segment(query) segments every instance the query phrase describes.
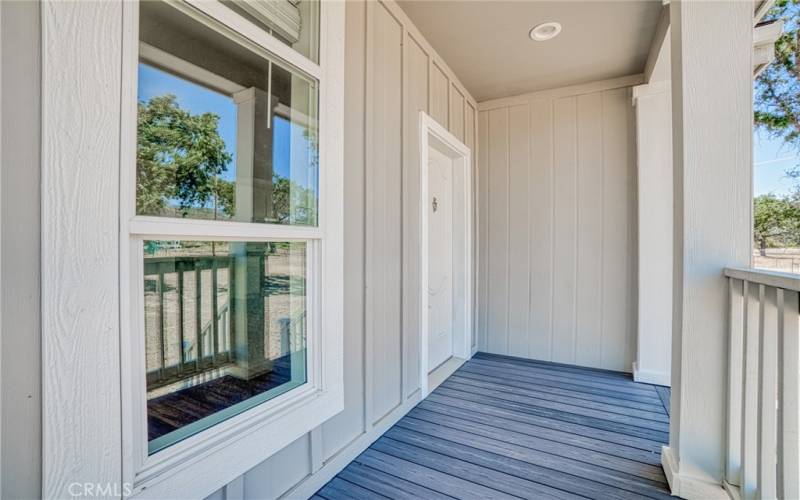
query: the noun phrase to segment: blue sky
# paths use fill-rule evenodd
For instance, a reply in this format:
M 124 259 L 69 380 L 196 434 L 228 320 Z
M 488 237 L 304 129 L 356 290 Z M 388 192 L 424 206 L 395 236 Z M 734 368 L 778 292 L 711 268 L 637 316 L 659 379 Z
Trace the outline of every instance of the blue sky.
M 236 106 L 231 98 L 147 65 L 140 63 L 138 71 L 138 101 L 147 101 L 153 97 L 168 94 L 174 94 L 180 107 L 194 114 L 209 112 L 215 113 L 220 117 L 218 131 L 233 159 L 227 170 L 221 177 L 227 180 L 235 180 L 236 148 Z M 284 118 L 276 117 L 273 121 L 274 133 L 273 148 L 273 167 L 278 175 L 289 177 L 289 164 L 291 142 L 289 137 L 290 125 Z
M 795 151 L 783 144 L 781 139 L 770 138 L 767 133 L 755 131 L 753 139 L 754 151 L 754 196 L 771 193 L 778 195 L 784 195 L 791 194 L 793 185 L 800 184 L 800 180 L 792 180 L 786 176 L 786 171 L 791 168 L 800 164 L 800 159 Z

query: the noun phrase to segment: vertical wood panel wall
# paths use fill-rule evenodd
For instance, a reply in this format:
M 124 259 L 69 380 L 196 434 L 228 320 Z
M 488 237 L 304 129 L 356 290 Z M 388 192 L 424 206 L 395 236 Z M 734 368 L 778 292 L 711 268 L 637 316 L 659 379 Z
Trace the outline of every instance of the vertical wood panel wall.
M 480 103 L 479 119 L 478 192 L 478 316 L 476 325 L 480 348 L 495 353 L 609 369 L 630 371 L 635 349 L 636 257 L 636 197 L 633 110 L 630 97 L 630 85 L 637 77 Z
M 347 3 L 345 109 L 345 270 L 344 352 L 345 410 L 214 494 L 213 498 L 253 498 L 300 497 L 312 493 L 419 400 L 419 268 L 420 264 L 419 211 L 419 110 L 428 112 L 473 150 L 477 142 L 477 103 L 395 3 L 354 1 Z

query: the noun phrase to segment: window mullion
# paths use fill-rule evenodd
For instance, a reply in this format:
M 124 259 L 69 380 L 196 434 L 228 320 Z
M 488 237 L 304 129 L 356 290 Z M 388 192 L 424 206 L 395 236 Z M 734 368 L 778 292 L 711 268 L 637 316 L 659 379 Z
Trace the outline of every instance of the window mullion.
M 138 216 L 131 219 L 129 226 L 131 236 L 139 238 L 164 239 L 182 239 L 232 241 L 240 240 L 255 241 L 300 241 L 321 239 L 324 232 L 322 228 L 316 227 L 270 224 L 259 224 L 239 222 L 205 220 L 193 219 L 175 219 L 160 217 L 152 217 Z

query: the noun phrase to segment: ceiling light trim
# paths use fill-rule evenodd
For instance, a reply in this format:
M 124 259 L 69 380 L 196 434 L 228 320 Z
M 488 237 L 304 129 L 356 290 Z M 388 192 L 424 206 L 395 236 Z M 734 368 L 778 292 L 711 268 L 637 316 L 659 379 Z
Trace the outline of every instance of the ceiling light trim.
M 530 30 L 529 35 L 532 40 L 537 41 L 546 41 L 554 38 L 561 32 L 562 28 L 561 24 L 557 22 L 546 22 L 535 26 Z

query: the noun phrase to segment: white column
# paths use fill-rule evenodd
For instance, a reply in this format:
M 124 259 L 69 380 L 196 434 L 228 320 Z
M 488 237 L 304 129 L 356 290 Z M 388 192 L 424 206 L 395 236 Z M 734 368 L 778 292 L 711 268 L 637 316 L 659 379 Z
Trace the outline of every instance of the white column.
M 670 3 L 673 113 L 674 203 L 674 235 L 672 387 L 670 441 L 662 455 L 662 463 L 674 494 L 687 498 L 728 498 L 722 486 L 725 449 L 727 353 L 726 306 L 726 285 L 722 272 L 725 266 L 749 264 L 751 243 L 752 41 L 753 2 L 711 2 L 674 0 Z
M 235 220 L 243 222 L 262 222 L 273 217 L 272 200 L 272 132 L 268 126 L 271 119 L 270 100 L 267 93 L 256 88 L 249 88 L 232 95 L 237 106 L 237 147 L 235 201 Z M 265 248 L 269 243 L 257 242 L 233 242 L 231 246 L 231 254 L 235 256 L 234 289 L 231 298 L 233 321 L 233 346 L 236 365 L 232 372 L 234 376 L 245 379 L 251 379 L 272 369 L 272 363 L 268 356 L 268 323 L 264 321 L 269 314 L 264 300 Z
M 634 379 L 639 382 L 670 386 L 672 323 L 672 249 L 673 203 L 671 105 L 670 81 L 658 81 L 633 88 L 633 99 L 636 110 L 638 203 L 638 257 L 639 263 L 638 290 L 638 323 L 637 354 L 633 369 Z

